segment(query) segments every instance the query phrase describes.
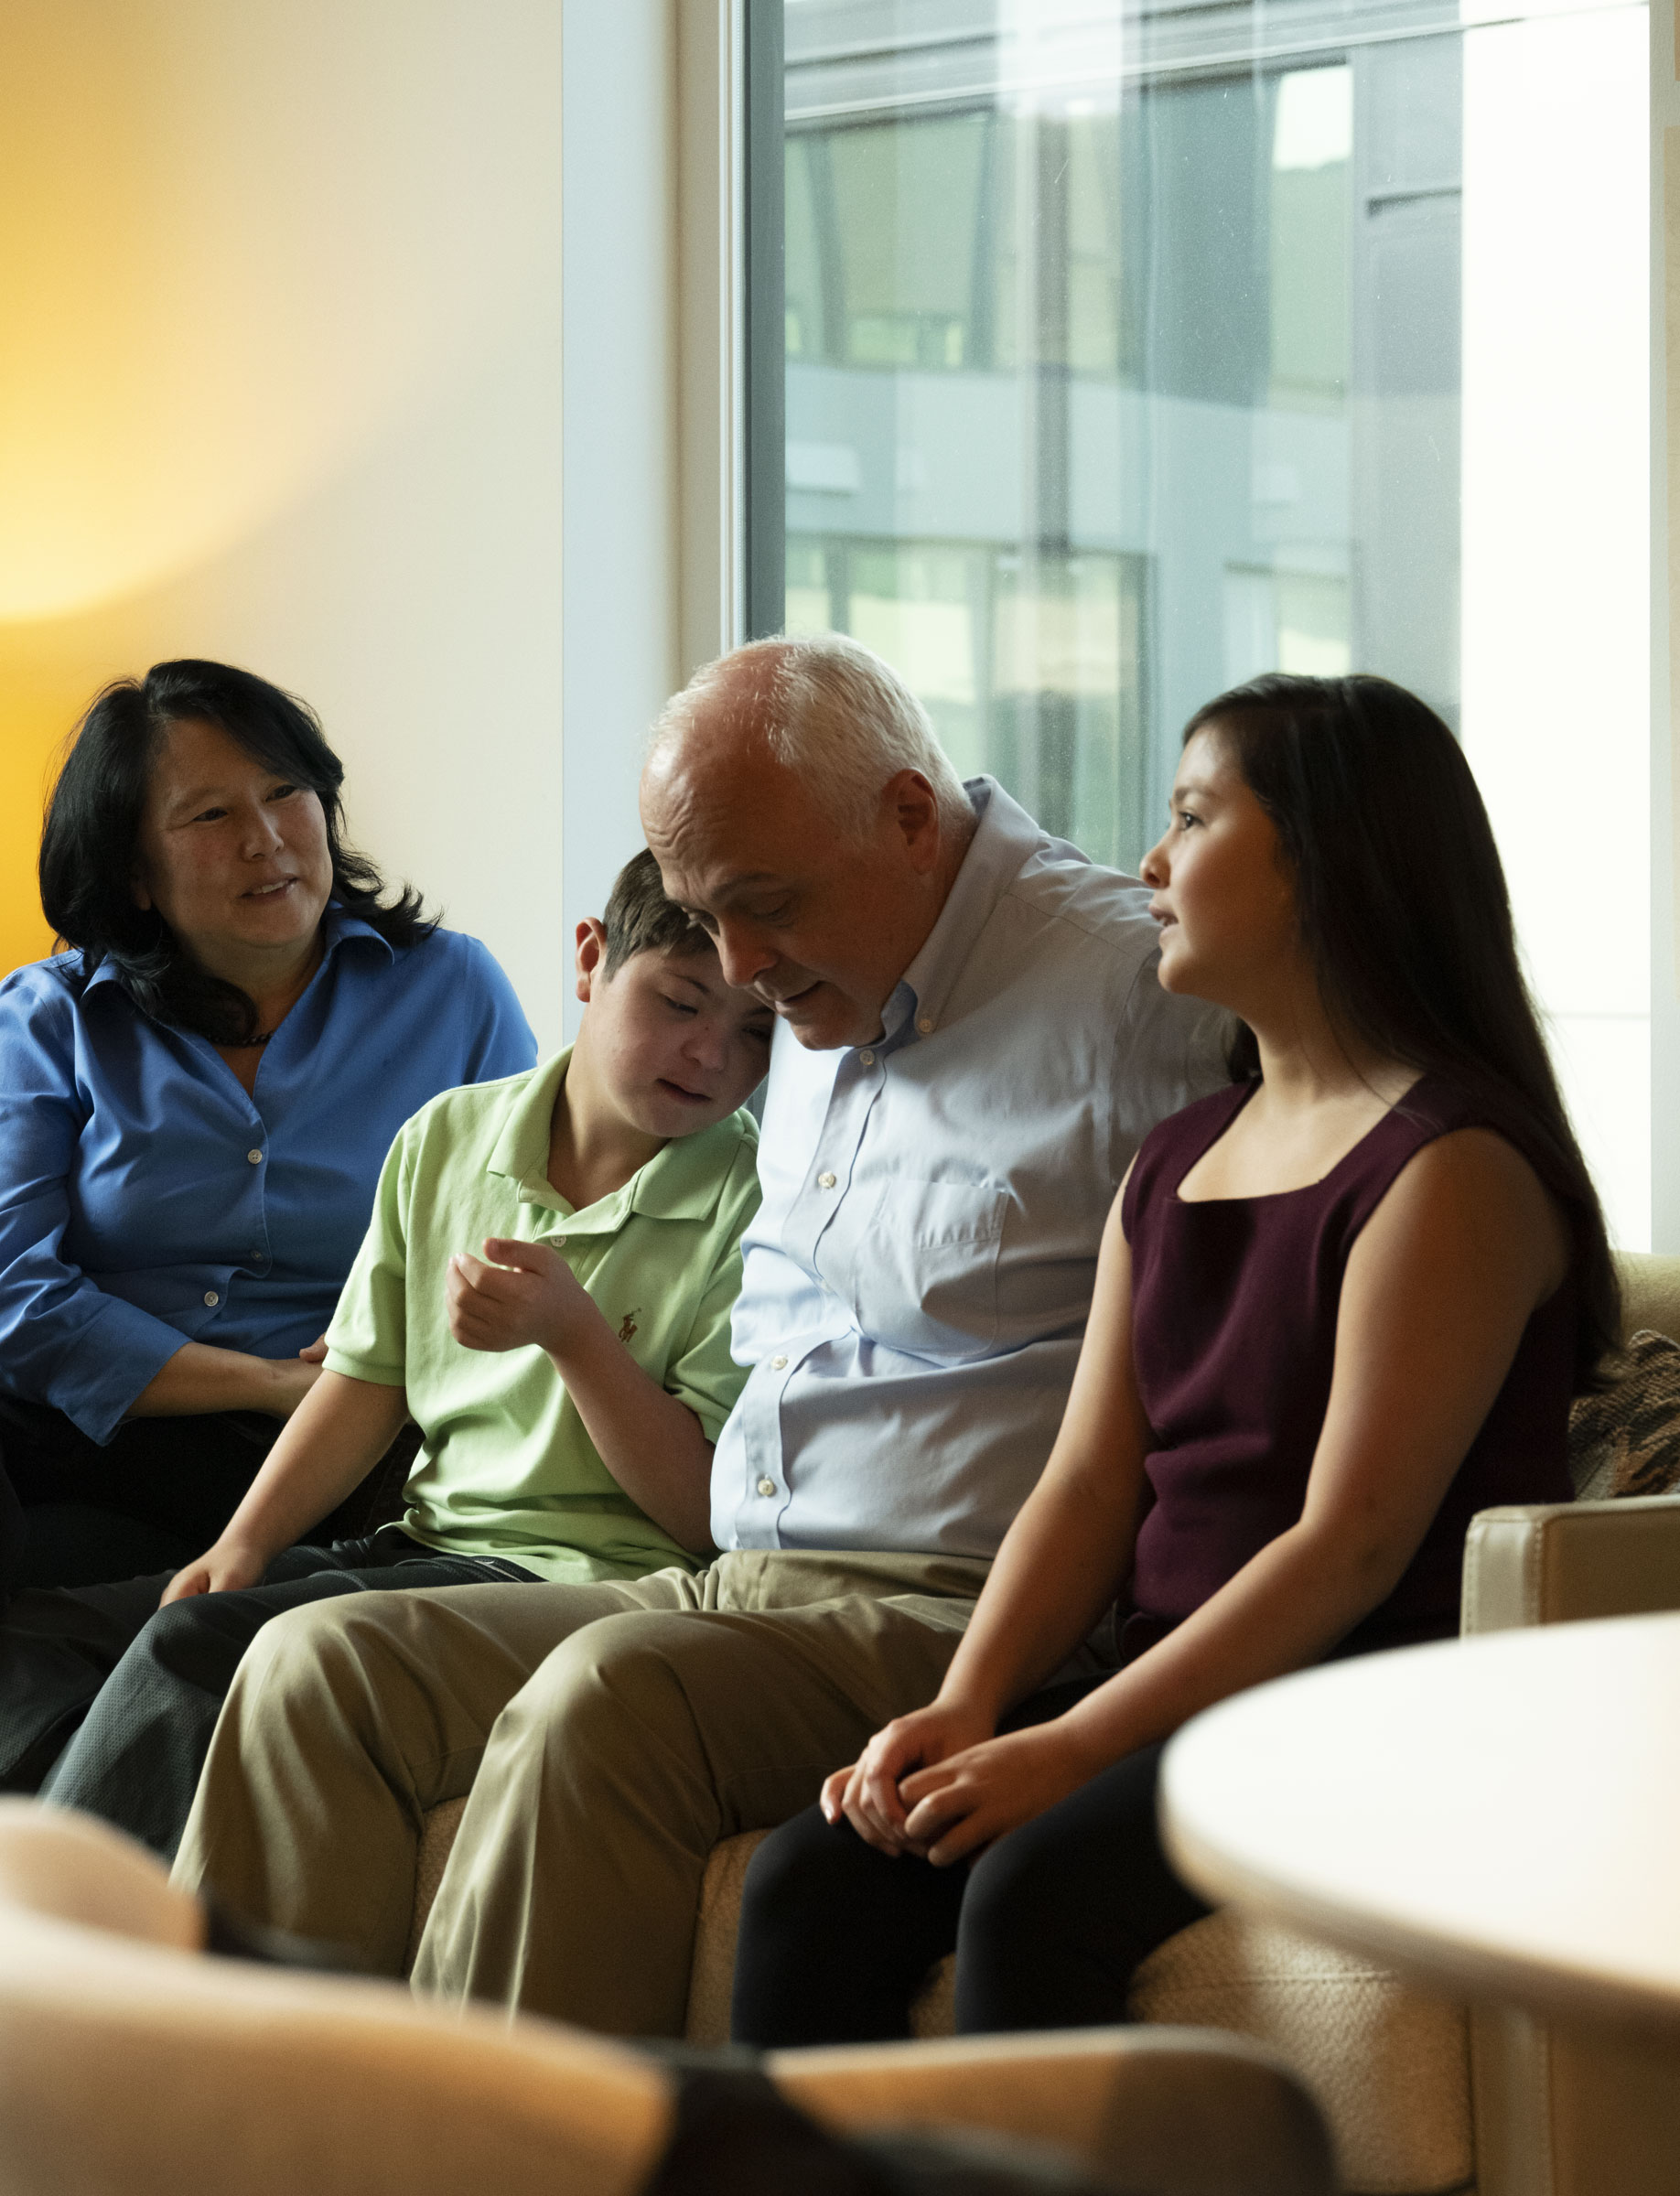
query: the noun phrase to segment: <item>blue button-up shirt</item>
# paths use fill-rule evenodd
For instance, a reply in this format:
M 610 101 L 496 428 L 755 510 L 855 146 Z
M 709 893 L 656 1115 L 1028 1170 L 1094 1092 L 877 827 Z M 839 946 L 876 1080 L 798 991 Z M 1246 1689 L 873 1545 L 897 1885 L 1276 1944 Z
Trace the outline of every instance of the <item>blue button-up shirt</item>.
M 329 910 L 323 963 L 265 1049 L 250 1097 L 209 1040 L 145 1017 L 105 963 L 90 975 L 79 951 L 25 967 L 0 983 L 0 1385 L 15 1396 L 56 1405 L 95 1440 L 107 1441 L 136 1396 L 183 1343 L 191 1340 L 275 1358 L 292 1355 L 324 1331 L 367 1224 L 381 1164 L 402 1122 L 443 1089 L 522 1071 L 534 1063 L 535 1042 L 506 974 L 479 941 L 441 930 L 411 949 L 394 950 L 364 921 Z
M 1089 1308 L 1102 1231 L 1113 1197 L 1140 1140 L 1158 1120 L 1224 1082 L 1228 1017 L 1160 991 L 1148 890 L 1050 837 L 990 779 L 970 781 L 979 824 L 936 925 L 886 1006 L 880 1039 L 838 1051 L 807 1052 L 778 1028 L 759 1153 L 763 1204 L 743 1237 L 744 1283 L 734 1322 L 734 1351 L 751 1377 L 714 1451 L 712 1532 L 719 1548 L 868 1548 L 989 1557 L 1044 1466 L 1060 1424 Z

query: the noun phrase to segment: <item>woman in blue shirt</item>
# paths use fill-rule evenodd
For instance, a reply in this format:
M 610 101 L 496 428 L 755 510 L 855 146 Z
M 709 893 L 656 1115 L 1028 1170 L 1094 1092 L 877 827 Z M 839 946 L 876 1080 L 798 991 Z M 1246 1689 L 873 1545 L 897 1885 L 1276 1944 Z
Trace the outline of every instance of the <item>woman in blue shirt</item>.
M 51 800 L 39 860 L 44 912 L 70 949 L 0 982 L 0 1460 L 16 1502 L 0 1504 L 0 1562 L 13 1584 L 90 1584 L 182 1562 L 221 1527 L 281 1425 L 318 1375 L 314 1351 L 365 1228 L 380 1165 L 400 1124 L 440 1090 L 528 1069 L 535 1044 L 506 975 L 478 941 L 439 929 L 411 889 L 387 906 L 379 872 L 342 844 L 341 768 L 308 709 L 250 673 L 188 659 L 106 688 L 81 724 Z

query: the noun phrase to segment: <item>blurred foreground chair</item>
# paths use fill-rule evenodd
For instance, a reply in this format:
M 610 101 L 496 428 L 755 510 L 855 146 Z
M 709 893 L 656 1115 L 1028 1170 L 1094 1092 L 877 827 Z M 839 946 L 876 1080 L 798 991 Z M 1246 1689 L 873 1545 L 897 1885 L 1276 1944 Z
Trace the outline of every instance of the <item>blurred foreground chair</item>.
M 203 1913 L 149 1853 L 92 1819 L 21 1800 L 0 1800 L 0 2191 L 9 2196 L 447 2196 L 483 2187 L 501 2196 L 635 2196 L 656 2180 L 660 2196 L 688 2196 L 660 2166 L 673 2122 L 673 2075 L 657 2059 L 540 2020 L 429 2008 L 395 1984 L 314 1975 L 202 1955 Z M 1269 2055 L 1220 2037 L 1092 2031 L 1057 2036 L 777 2054 L 766 2068 L 786 2097 L 836 2132 L 962 2129 L 1053 2146 L 1069 2169 L 1133 2196 L 1334 2196 L 1328 2140 L 1310 2101 Z M 995 2183 L 953 2173 L 952 2196 Z M 699 2180 L 695 2196 L 732 2185 L 714 2175 Z M 1011 2161 L 1007 2138 L 988 2161 L 1000 2173 Z M 816 2196 L 805 2181 L 786 2196 Z

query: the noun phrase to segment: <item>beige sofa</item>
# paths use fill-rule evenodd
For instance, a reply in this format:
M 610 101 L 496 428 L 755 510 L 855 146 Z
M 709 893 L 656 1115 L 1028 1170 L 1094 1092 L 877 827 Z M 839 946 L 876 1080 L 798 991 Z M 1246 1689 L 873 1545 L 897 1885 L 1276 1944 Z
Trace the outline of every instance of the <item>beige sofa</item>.
M 1666 2091 L 1634 2094 L 1577 2045 L 1562 2045 L 1534 2022 L 1467 2009 L 1423 1992 L 1368 1962 L 1224 1911 L 1199 1922 L 1160 1948 L 1139 1973 L 1132 2009 L 1144 2023 L 1219 2029 L 1269 2045 L 1307 2081 L 1332 2127 L 1344 2187 L 1363 2196 L 1653 2196 L 1680 2190 L 1680 2174 L 1666 2158 L 1655 2179 L 1642 2165 L 1643 2131 L 1668 2124 Z M 1475 1521 L 1466 1556 L 1461 1620 L 1465 1632 L 1680 1607 L 1680 1499 L 1657 1499 L 1489 1511 Z M 694 1956 L 687 2034 L 697 2044 L 725 2040 L 741 1879 L 761 1832 L 720 1843 L 707 1869 Z M 1627 1334 L 1646 1327 L 1680 1340 L 1680 1257 L 1621 1259 Z M 425 1918 L 465 1802 L 452 1802 L 428 1817 L 418 1877 L 415 1932 Z M 949 1962 L 932 1977 L 915 2011 L 916 2034 L 932 2039 L 951 2032 Z

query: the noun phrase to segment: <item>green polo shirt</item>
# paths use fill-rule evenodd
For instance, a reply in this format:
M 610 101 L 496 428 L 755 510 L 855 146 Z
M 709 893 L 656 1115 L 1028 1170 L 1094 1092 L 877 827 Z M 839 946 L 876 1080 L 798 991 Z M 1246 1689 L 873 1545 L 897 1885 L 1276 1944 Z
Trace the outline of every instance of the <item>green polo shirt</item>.
M 506 1557 L 551 1580 L 627 1577 L 696 1560 L 638 1507 L 604 1466 L 547 1353 L 534 1346 L 504 1352 L 472 1351 L 448 1332 L 445 1290 L 448 1257 L 497 1235 L 548 1243 L 559 1251 L 638 1364 L 698 1416 L 708 1440 L 715 1440 L 747 1377 L 730 1357 L 730 1315 L 741 1281 L 740 1233 L 759 1204 L 755 1122 L 744 1112 L 669 1144 L 613 1194 L 577 1212 L 546 1180 L 552 1115 L 569 1062 L 570 1050 L 522 1075 L 444 1093 L 400 1131 L 382 1171 L 372 1221 L 328 1333 L 327 1368 L 367 1383 L 404 1386 L 425 1443 L 407 1487 L 404 1531 L 446 1552 Z

